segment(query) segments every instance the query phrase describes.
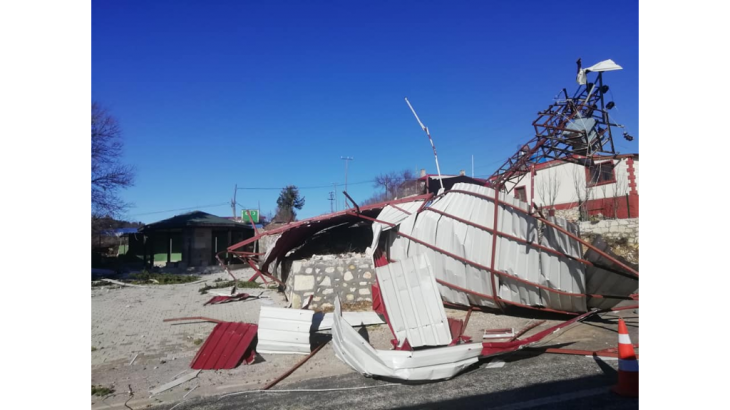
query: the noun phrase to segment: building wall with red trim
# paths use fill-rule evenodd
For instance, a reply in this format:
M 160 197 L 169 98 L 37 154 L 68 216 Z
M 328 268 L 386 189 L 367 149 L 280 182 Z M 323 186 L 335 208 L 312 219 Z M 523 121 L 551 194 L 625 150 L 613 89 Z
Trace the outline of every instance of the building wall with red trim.
M 552 161 L 541 164 L 536 164 L 534 175 L 527 173 L 524 178 L 513 187 L 511 193 L 518 187 L 524 187 L 528 197 L 528 202 L 533 202 L 538 206 L 548 209 L 563 210 L 578 208 L 579 200 L 585 200 L 585 209 L 588 215 L 596 215 L 600 214 L 606 217 L 616 217 L 620 219 L 639 217 L 639 194 L 638 155 L 622 155 L 615 159 L 607 158 L 599 159 L 595 162 L 613 161 L 614 167 L 615 182 L 588 187 L 587 182 L 589 174 L 584 166 L 560 161 Z

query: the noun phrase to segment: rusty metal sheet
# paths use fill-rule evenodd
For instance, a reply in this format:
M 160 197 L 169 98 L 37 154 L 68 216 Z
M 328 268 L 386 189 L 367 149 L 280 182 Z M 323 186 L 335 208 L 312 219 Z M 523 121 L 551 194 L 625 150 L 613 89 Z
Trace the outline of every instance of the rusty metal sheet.
M 251 345 L 257 333 L 258 326 L 255 324 L 236 322 L 222 322 L 217 324 L 197 353 L 191 364 L 191 368 L 196 369 L 230 369 L 235 368 L 243 359 L 249 364 L 255 359 L 255 352 Z

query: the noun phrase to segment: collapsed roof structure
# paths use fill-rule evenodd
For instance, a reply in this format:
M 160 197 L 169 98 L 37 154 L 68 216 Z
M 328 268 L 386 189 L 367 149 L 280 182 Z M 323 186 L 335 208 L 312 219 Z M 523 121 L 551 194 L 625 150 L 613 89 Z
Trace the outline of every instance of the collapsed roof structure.
M 553 158 L 589 166 L 594 155 L 615 155 L 612 128 L 622 126 L 611 121 L 608 111 L 616 104 L 604 101 L 608 87 L 603 80 L 603 72 L 622 69 L 609 59 L 584 70 L 578 60 L 578 89 L 571 98 L 564 88 L 561 96 L 533 121 L 535 136 L 506 161 L 484 185 L 459 181 L 447 189 L 361 207 L 357 205 L 342 211 L 296 222 L 265 232 L 257 232 L 254 237 L 226 249 L 256 270 L 256 277 L 269 278 L 286 287 L 279 265 L 286 255 L 326 231 L 340 227 L 370 223 L 372 237 L 367 252 L 371 255 L 388 313 L 388 323 L 396 338 L 396 350 L 440 346 L 433 351 L 403 352 L 377 351 L 359 339 L 357 333 L 341 319 L 339 299 L 335 304 L 333 335 L 337 356 L 361 373 L 408 379 L 434 379 L 451 377 L 481 357 L 515 350 L 543 337 L 501 345 L 484 343 L 481 349 L 458 340 L 445 321 L 443 303 L 501 309 L 518 308 L 553 312 L 577 316 L 571 323 L 599 310 L 611 309 L 624 300 L 638 300 L 638 270 L 601 247 L 581 239 L 576 225 L 560 218 L 545 218 L 536 205 L 523 202 L 508 194 L 519 180 L 529 174 L 530 166 Z M 263 237 L 278 235 L 276 242 L 264 253 L 243 252 L 243 247 Z M 596 74 L 592 82 L 587 82 L 590 74 Z

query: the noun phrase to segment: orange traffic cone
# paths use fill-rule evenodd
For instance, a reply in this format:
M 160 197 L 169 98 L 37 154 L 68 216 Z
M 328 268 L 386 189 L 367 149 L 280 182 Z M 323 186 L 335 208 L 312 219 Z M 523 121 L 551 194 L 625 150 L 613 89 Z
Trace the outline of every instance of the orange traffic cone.
M 618 395 L 629 397 L 638 397 L 639 391 L 639 374 L 638 363 L 633 346 L 630 339 L 626 325 L 623 319 L 619 319 L 618 333 L 618 353 L 619 359 L 618 382 L 611 390 Z

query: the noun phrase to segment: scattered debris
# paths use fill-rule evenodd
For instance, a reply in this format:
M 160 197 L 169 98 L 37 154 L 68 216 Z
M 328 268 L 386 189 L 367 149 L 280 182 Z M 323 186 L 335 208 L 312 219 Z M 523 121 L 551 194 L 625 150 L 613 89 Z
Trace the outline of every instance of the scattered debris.
M 233 296 L 215 296 L 206 302 L 204 305 L 215 304 L 219 304 L 250 299 L 257 299 L 261 298 L 261 295 L 256 296 L 252 296 L 247 293 L 240 293 Z
M 342 315 L 344 320 L 352 326 L 364 326 L 386 324 L 376 312 L 351 312 L 345 311 Z M 334 313 L 322 313 L 318 312 L 313 315 L 312 331 L 328 330 L 332 328 L 334 321 Z
M 198 345 L 202 344 L 205 341 L 202 339 L 198 338 L 194 340 L 193 339 L 193 344 L 197 346 Z
M 485 329 L 484 332 L 483 339 L 513 339 L 515 336 L 514 328 L 507 328 L 505 329 Z
M 184 399 L 193 391 L 200 386 L 198 385 L 194 386 L 191 390 L 190 388 L 184 396 L 183 394 L 183 399 Z
M 132 365 L 136 359 L 138 357 L 139 353 L 136 353 L 130 362 L 129 365 Z
M 262 388 L 262 390 L 267 390 L 274 386 L 294 372 L 297 369 L 306 362 L 325 346 L 329 341 L 326 341 L 313 350 L 312 352 L 301 360 L 290 369 L 279 377 L 272 381 Z
M 207 284 L 202 288 L 198 289 L 201 294 L 206 294 L 210 289 L 232 288 L 232 291 L 235 295 L 235 288 L 261 288 L 261 285 L 255 282 L 235 280 L 220 282 L 215 282 L 212 286 Z M 231 293 L 227 294 L 230 295 Z
M 124 406 L 131 410 L 134 410 L 126 404 L 133 398 L 134 394 L 134 393 L 131 387 L 131 384 L 128 384 L 128 399 L 125 401 Z
M 189 373 L 179 378 L 165 384 L 156 388 L 150 390 L 151 397 L 193 379 L 199 374 L 201 370 L 197 370 Z
M 113 394 L 116 390 L 112 387 L 107 387 L 99 385 L 99 386 L 92 385 L 91 388 L 91 394 L 97 396 L 107 396 Z
M 183 317 L 181 318 L 174 318 L 164 319 L 163 322 L 180 321 L 189 321 L 196 320 L 207 321 L 217 323 L 224 323 L 223 321 L 215 319 L 204 317 Z
M 200 276 L 188 275 L 178 275 L 170 273 L 151 273 L 146 270 L 138 273 L 134 273 L 128 276 L 134 283 L 143 284 L 166 285 L 176 285 L 200 281 Z
M 137 285 L 129 283 L 127 283 L 119 281 L 106 278 L 102 278 L 101 281 L 103 281 L 115 284 L 122 286 L 136 287 L 141 288 L 148 288 L 148 286 Z
M 435 380 L 446 379 L 454 376 L 477 362 L 482 348 L 479 344 L 470 343 L 413 351 L 392 351 L 376 350 L 354 329 L 342 319 L 339 298 L 335 298 L 335 307 L 334 324 L 332 329 L 333 335 L 334 350 L 338 358 L 357 371 L 367 376 L 377 376 L 395 378 L 405 380 Z
M 494 359 L 496 360 L 492 360 L 484 367 L 488 369 L 493 368 L 500 368 L 505 366 L 506 362 L 502 360 L 498 359 Z
M 278 354 L 310 354 L 310 334 L 313 327 L 313 321 L 314 311 L 301 309 L 290 309 L 274 307 L 261 306 L 259 320 L 257 352 L 261 353 Z
M 196 369 L 231 369 L 236 367 L 242 360 L 249 365 L 254 361 L 256 353 L 252 346 L 252 342 L 256 336 L 258 326 L 254 324 L 235 322 L 220 322 L 215 327 L 201 347 L 191 363 L 191 368 Z

